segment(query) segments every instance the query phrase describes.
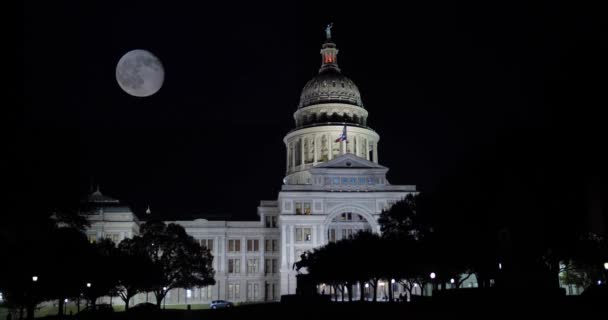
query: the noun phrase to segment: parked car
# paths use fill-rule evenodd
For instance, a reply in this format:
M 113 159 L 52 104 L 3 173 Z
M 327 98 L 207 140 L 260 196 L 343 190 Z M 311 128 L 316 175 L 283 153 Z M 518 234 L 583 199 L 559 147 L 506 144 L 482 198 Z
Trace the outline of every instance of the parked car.
M 134 312 L 138 312 L 142 311 L 145 312 L 158 310 L 157 306 L 155 304 L 151 303 L 144 302 L 133 306 L 129 308 L 129 312 L 133 311 Z
M 211 309 L 228 308 L 233 307 L 234 305 L 233 303 L 228 301 L 222 300 L 213 300 L 215 301 L 211 301 L 210 306 Z

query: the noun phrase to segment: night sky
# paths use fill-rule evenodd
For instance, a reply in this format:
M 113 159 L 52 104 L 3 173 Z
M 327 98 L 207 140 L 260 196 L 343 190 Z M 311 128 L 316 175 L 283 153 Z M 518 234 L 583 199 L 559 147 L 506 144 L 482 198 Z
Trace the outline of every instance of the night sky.
M 25 1 L 23 12 L 23 45 L 17 48 L 22 64 L 23 88 L 21 102 L 24 115 L 14 140 L 19 186 L 13 190 L 20 203 L 49 203 L 82 197 L 97 183 L 103 193 L 124 201 L 140 214 L 149 203 L 154 214 L 170 219 L 199 214 L 217 214 L 254 218 L 258 201 L 276 199 L 285 170 L 284 135 L 295 126 L 293 117 L 303 85 L 318 72 L 325 24 L 334 22 L 333 35 L 340 51 L 338 61 L 342 71 L 358 85 L 369 116 L 368 124 L 380 134 L 379 162 L 390 168 L 388 179 L 394 184 L 416 184 L 422 192 L 433 192 L 444 178 L 478 164 L 482 156 L 492 158 L 497 144 L 510 137 L 541 139 L 547 131 L 553 145 L 564 144 L 563 155 L 580 167 L 606 147 L 602 111 L 606 106 L 608 43 L 604 11 L 588 5 L 550 1 L 537 5 L 514 1 L 496 2 L 425 1 L 395 5 L 377 3 L 289 1 L 273 3 L 215 1 L 195 3 L 135 1 L 111 3 Z M 115 66 L 122 55 L 133 49 L 148 49 L 162 61 L 167 75 L 161 91 L 148 98 L 131 97 L 120 89 L 115 78 Z

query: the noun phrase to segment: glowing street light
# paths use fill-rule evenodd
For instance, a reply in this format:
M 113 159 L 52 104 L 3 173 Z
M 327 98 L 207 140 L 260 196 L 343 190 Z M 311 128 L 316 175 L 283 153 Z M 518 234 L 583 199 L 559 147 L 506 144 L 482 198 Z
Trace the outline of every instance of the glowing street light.
M 608 270 L 608 262 L 605 262 L 604 265 L 604 269 L 607 270 Z
M 369 288 L 369 283 L 365 283 L 365 288 Z
M 38 276 L 32 276 L 32 280 L 33 282 L 37 282 L 38 280 Z
M 450 281 L 451 284 L 454 284 L 455 283 L 455 279 L 453 278 L 451 278 Z
M 391 279 L 391 283 L 394 284 L 395 283 L 395 279 Z
M 433 279 L 437 278 L 436 277 L 436 274 L 433 272 L 430 273 L 430 278 Z
M 500 271 L 502 268 L 502 263 L 498 263 L 498 267 Z
M 87 283 L 86 285 L 89 289 L 91 287 L 91 283 Z

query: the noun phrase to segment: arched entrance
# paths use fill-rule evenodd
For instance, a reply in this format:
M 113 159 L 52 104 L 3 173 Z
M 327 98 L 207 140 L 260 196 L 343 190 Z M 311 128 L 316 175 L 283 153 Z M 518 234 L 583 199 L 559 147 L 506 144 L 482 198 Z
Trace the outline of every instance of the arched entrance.
M 328 242 L 334 242 L 339 240 L 352 238 L 357 232 L 364 231 L 372 231 L 372 227 L 365 217 L 357 212 L 345 211 L 335 216 L 327 225 L 328 234 L 327 235 Z

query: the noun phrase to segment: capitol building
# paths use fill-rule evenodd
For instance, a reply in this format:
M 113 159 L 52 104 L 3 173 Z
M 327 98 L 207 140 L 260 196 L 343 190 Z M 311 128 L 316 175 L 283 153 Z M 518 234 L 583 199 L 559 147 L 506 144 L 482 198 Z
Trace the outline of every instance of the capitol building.
M 360 230 L 379 232 L 378 218 L 381 212 L 409 194 L 417 192 L 414 185 L 392 185 L 386 178 L 388 168 L 381 165 L 378 158 L 380 135 L 367 125 L 368 113 L 356 84 L 342 73 L 338 65 L 338 48 L 327 31 L 327 38 L 321 48 L 321 66 L 318 73 L 304 85 L 294 117 L 295 127 L 285 135 L 285 178 L 276 199 L 260 201 L 257 211 L 259 219 L 255 221 L 222 221 L 205 219 L 165 221 L 183 226 L 188 233 L 212 252 L 216 285 L 200 288 L 183 288 L 171 290 L 166 297 L 166 304 L 207 303 L 212 300 L 222 299 L 237 302 L 278 301 L 282 295 L 296 293 L 296 272 L 293 266 L 304 252 L 331 242 L 350 237 Z M 118 200 L 103 194 L 98 189 L 86 199 L 93 208 L 88 214 L 92 225 L 85 231 L 90 241 L 108 237 L 116 242 L 137 234 L 140 222 L 135 214 Z M 131 303 L 155 302 L 153 295 L 138 294 Z M 362 293 L 354 292 L 355 297 Z

